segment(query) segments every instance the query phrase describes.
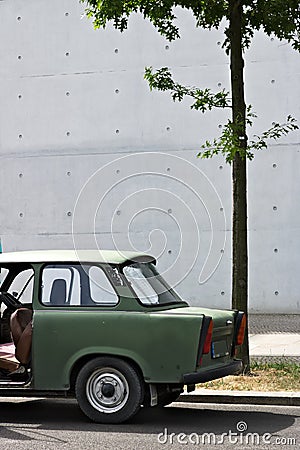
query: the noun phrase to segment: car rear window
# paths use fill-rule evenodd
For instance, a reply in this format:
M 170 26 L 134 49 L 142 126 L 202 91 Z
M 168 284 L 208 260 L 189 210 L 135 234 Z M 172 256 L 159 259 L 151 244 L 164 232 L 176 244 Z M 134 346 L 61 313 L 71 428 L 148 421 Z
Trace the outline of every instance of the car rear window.
M 170 287 L 164 279 L 157 271 L 153 263 L 134 263 L 126 265 L 123 269 L 123 272 L 132 289 L 141 303 L 145 305 L 161 305 L 182 302 L 182 301 L 175 291 Z

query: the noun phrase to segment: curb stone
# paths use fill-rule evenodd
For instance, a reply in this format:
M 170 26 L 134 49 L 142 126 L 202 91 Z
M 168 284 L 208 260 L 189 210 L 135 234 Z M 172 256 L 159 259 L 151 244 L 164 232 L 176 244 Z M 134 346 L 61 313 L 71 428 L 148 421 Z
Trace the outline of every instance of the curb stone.
M 211 403 L 234 404 L 270 405 L 285 406 L 300 406 L 300 392 L 269 392 L 247 391 L 228 391 L 206 390 L 197 390 L 192 393 L 183 393 L 176 402 L 193 403 Z

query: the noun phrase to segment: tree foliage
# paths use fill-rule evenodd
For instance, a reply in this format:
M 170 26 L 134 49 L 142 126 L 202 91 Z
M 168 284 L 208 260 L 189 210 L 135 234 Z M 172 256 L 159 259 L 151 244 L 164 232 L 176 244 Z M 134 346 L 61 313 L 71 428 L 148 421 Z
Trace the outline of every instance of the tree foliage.
M 150 90 L 155 89 L 162 91 L 171 91 L 171 96 L 174 101 L 182 101 L 187 96 L 192 98 L 193 102 L 190 107 L 195 110 L 199 110 L 203 113 L 215 107 L 222 108 L 231 107 L 229 101 L 229 92 L 224 89 L 214 94 L 213 94 L 211 90 L 207 88 L 202 89 L 194 87 L 187 87 L 173 81 L 170 70 L 166 67 L 161 68 L 154 73 L 152 67 L 146 68 L 144 77 L 149 83 Z
M 191 11 L 195 18 L 197 27 L 208 29 L 219 27 L 223 19 L 230 20 L 230 1 L 216 0 L 189 0 L 185 1 L 155 0 L 140 1 L 136 0 L 79 0 L 87 5 L 86 12 L 87 16 L 93 18 L 95 28 L 105 27 L 108 22 L 112 21 L 116 29 L 123 31 L 127 28 L 129 16 L 133 13 L 141 13 L 143 17 L 149 19 L 159 32 L 170 41 L 180 37 L 179 27 L 176 22 L 176 7 L 180 7 Z M 239 0 L 243 7 L 242 35 L 244 46 L 249 46 L 255 31 L 262 29 L 268 36 L 275 34 L 278 39 L 287 39 L 295 49 L 300 50 L 300 11 L 299 0 Z M 227 37 L 226 43 L 229 44 L 228 34 L 230 28 L 226 27 L 224 32 Z
M 262 30 L 268 35 L 274 35 L 280 40 L 285 39 L 289 41 L 295 50 L 300 50 L 300 2 L 296 0 L 224 0 L 191 0 L 187 1 L 155 0 L 140 1 L 136 0 L 79 0 L 87 5 L 86 10 L 87 16 L 92 18 L 95 28 L 105 27 L 108 22 L 112 21 L 115 28 L 122 32 L 127 28 L 129 18 L 132 13 L 140 13 L 154 25 L 160 33 L 170 41 L 180 37 L 176 14 L 176 7 L 180 7 L 191 11 L 196 19 L 196 27 L 207 29 L 220 28 L 221 22 L 225 20 L 224 39 L 224 47 L 229 53 L 232 40 L 230 22 L 233 8 L 241 7 L 241 44 L 243 49 L 248 48 L 254 35 L 255 31 Z M 278 139 L 289 132 L 298 128 L 295 119 L 289 116 L 284 124 L 275 123 L 270 129 L 263 132 L 261 136 L 255 135 L 249 143 L 245 131 L 247 125 L 252 127 L 252 119 L 256 116 L 248 106 L 247 112 L 237 111 L 233 120 L 229 120 L 224 126 L 221 135 L 212 141 L 206 141 L 202 146 L 198 156 L 204 158 L 209 158 L 220 153 L 224 155 L 227 162 L 231 162 L 238 152 L 242 158 L 253 159 L 254 151 L 267 148 L 267 141 L 271 139 Z M 174 81 L 169 68 L 164 67 L 154 72 L 151 66 L 145 69 L 145 78 L 148 82 L 151 90 L 170 91 L 173 101 L 181 101 L 186 97 L 192 98 L 191 109 L 198 110 L 203 113 L 214 108 L 233 108 L 232 100 L 229 92 L 224 89 L 214 93 L 209 88 L 192 87 L 186 86 Z M 243 138 L 244 145 L 240 144 Z
M 286 135 L 291 131 L 298 129 L 295 118 L 289 115 L 284 123 L 273 122 L 271 127 L 259 136 L 255 134 L 245 147 L 241 147 L 239 140 L 239 129 L 242 123 L 235 123 L 231 120 L 227 121 L 220 136 L 212 141 L 207 141 L 201 146 L 202 150 L 198 153 L 198 157 L 205 158 L 210 158 L 218 154 L 222 154 L 225 158 L 226 162 L 231 163 L 238 152 L 242 158 L 254 159 L 254 151 L 268 149 L 268 140 L 277 140 Z M 148 81 L 150 90 L 155 89 L 161 91 L 170 91 L 173 101 L 177 101 L 181 102 L 185 97 L 189 97 L 193 100 L 190 109 L 199 110 L 203 113 L 214 108 L 232 108 L 232 103 L 230 97 L 230 93 L 224 89 L 216 93 L 207 88 L 203 89 L 184 86 L 173 80 L 170 70 L 166 66 L 154 72 L 152 67 L 146 67 L 144 78 Z M 248 105 L 246 113 L 246 123 L 249 127 L 253 125 L 253 119 L 257 117 L 252 110 L 252 106 Z
M 242 158 L 251 160 L 255 157 L 253 152 L 258 150 L 267 149 L 269 140 L 277 140 L 286 135 L 291 131 L 298 129 L 298 125 L 296 123 L 296 119 L 289 115 L 288 116 L 285 123 L 280 124 L 274 122 L 271 127 L 260 135 L 254 135 L 252 140 L 247 140 L 247 144 L 245 148 L 241 148 L 239 141 L 239 137 L 236 128 L 236 124 L 229 120 L 228 121 L 223 128 L 222 134 L 211 142 L 207 141 L 200 147 L 204 150 L 198 153 L 198 157 L 205 158 L 210 158 L 218 154 L 222 154 L 225 158 L 226 162 L 231 163 L 234 159 L 236 154 L 239 153 Z M 248 108 L 247 123 L 252 126 L 252 120 L 249 118 L 257 116 L 251 112 L 251 104 Z

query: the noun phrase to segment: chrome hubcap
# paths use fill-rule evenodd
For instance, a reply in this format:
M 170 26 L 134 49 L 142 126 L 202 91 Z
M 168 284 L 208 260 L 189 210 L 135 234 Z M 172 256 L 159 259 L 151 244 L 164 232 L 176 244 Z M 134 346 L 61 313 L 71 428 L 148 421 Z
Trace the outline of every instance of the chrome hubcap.
M 129 387 L 126 378 L 117 369 L 111 368 L 100 368 L 95 370 L 88 379 L 86 386 L 86 390 L 87 398 L 92 406 L 99 411 L 105 413 L 113 413 L 118 411 L 126 404 L 129 394 Z

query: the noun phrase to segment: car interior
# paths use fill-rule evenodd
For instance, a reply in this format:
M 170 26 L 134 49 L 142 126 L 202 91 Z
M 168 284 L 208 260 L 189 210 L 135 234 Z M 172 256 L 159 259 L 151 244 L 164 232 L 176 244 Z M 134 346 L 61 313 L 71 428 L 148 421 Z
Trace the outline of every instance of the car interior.
M 8 263 L 1 265 L 0 270 L 0 385 L 26 384 L 30 382 L 32 374 L 31 363 L 32 327 L 33 311 L 32 303 L 33 295 L 34 271 L 29 263 Z M 47 307 L 55 307 L 92 306 L 103 305 L 107 306 L 116 305 L 119 300 L 118 296 L 104 272 L 102 268 L 96 265 L 62 264 L 47 264 L 42 269 L 40 297 L 41 304 Z M 115 274 L 114 269 L 110 269 L 113 274 L 112 278 L 115 284 L 119 283 L 120 277 Z
M 1 269 L 0 306 L 1 306 L 0 329 L 0 384 L 23 384 L 29 382 L 31 377 L 31 354 L 32 332 L 32 301 L 33 279 L 34 275 L 33 270 L 30 266 L 14 264 Z
M 0 273 L 0 385 L 26 384 L 30 382 L 32 373 L 31 365 L 32 324 L 33 312 L 32 304 L 33 294 L 34 271 L 30 264 L 21 263 L 1 264 Z M 85 267 L 79 265 L 49 264 L 44 266 L 41 281 L 41 303 L 46 306 L 55 307 L 78 306 L 83 301 L 85 305 L 114 304 L 118 303 L 118 297 L 104 273 L 102 269 L 94 265 Z M 86 286 L 84 291 L 90 294 L 81 296 L 82 285 Z

